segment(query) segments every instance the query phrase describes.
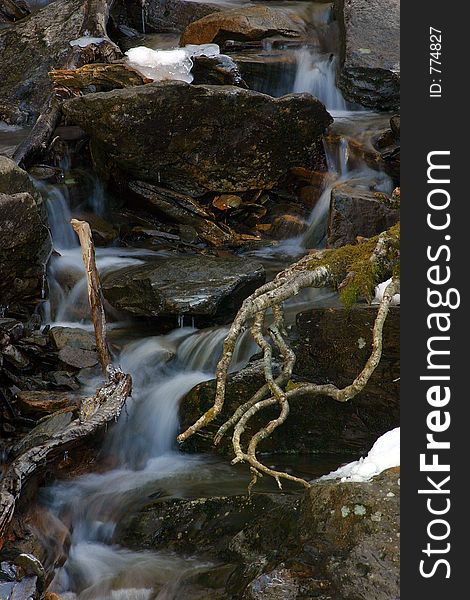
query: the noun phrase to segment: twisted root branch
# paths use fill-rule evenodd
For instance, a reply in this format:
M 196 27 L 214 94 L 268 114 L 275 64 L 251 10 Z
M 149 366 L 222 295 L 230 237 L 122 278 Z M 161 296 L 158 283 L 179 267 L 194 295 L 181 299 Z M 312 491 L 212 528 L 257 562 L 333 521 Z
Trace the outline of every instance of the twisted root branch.
M 266 284 L 244 301 L 225 339 L 222 356 L 216 369 L 216 392 L 213 406 L 177 438 L 182 442 L 214 420 L 220 413 L 224 405 L 227 375 L 237 341 L 246 328 L 250 326 L 250 333 L 262 351 L 265 383 L 249 400 L 237 408 L 232 416 L 221 425 L 214 438 L 215 444 L 219 444 L 225 434 L 233 427 L 232 445 L 235 455 L 233 463 L 248 462 L 252 473 L 251 488 L 262 474 L 272 476 L 281 488 L 281 478 L 308 487 L 309 483 L 305 480 L 270 468 L 259 461 L 256 454 L 259 443 L 271 435 L 275 429 L 284 423 L 289 413 L 289 401 L 305 395 L 329 397 L 339 402 L 346 402 L 362 391 L 379 363 L 382 352 L 382 337 L 383 327 L 394 295 L 399 292 L 399 280 L 394 278 L 386 289 L 379 307 L 373 330 L 372 350 L 365 366 L 351 384 L 343 388 L 338 388 L 332 384 L 299 383 L 290 389 L 286 389 L 292 375 L 296 357 L 287 343 L 282 303 L 307 287 L 334 287 L 338 285 L 338 273 L 327 264 L 322 264 L 322 252 L 316 255 L 316 266 L 312 266 L 312 257 L 308 255 L 278 275 L 273 281 Z M 279 415 L 251 437 L 247 449 L 243 449 L 241 439 L 249 421 L 259 412 L 275 405 L 279 405 Z M 396 246 L 396 239 L 386 232 L 377 238 L 366 263 L 389 266 L 388 262 L 391 249 Z M 282 366 L 280 374 L 274 378 L 272 363 L 274 349 L 280 355 Z M 264 333 L 265 314 L 271 308 L 273 313 L 273 322 Z M 339 277 L 350 277 L 346 266 Z

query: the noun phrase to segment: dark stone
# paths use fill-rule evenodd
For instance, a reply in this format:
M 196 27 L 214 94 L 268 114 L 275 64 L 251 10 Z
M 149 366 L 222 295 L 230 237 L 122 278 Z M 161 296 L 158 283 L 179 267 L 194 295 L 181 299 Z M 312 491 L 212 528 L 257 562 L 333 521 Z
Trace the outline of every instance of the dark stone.
M 320 598 L 332 600 L 389 600 L 399 596 L 399 469 L 390 469 L 367 483 L 340 483 L 336 481 L 315 482 L 301 495 L 255 493 L 250 496 L 242 496 L 163 500 L 152 503 L 136 514 L 123 519 L 118 526 L 114 541 L 134 549 L 171 550 L 181 555 L 194 554 L 226 565 L 225 578 L 209 571 L 197 582 L 209 588 L 225 586 L 225 597 L 244 600 L 299 600 L 303 598 Z
M 220 258 L 200 255 L 165 259 L 158 262 L 124 268 L 105 276 L 103 282 L 103 292 L 109 303 L 117 309 L 137 316 L 192 315 L 227 319 L 234 315 L 244 299 L 260 286 L 265 281 L 265 274 L 261 263 L 243 258 L 234 257 Z
M 237 63 L 231 57 L 222 54 L 215 57 L 197 56 L 193 58 L 193 65 L 191 72 L 194 77 L 193 84 L 198 85 L 202 84 L 209 85 L 234 85 L 243 88 L 248 88 L 241 75 Z
M 395 202 L 383 193 L 370 190 L 347 182 L 335 186 L 332 190 L 328 225 L 327 242 L 328 247 L 336 248 L 342 246 L 355 243 L 357 236 L 369 238 L 386 230 L 398 222 L 400 217 L 399 210 Z
M 69 392 L 47 391 L 43 390 L 41 391 L 21 391 L 17 393 L 16 397 L 23 414 L 37 416 L 41 417 L 67 407 L 76 407 L 78 402 L 78 398 Z
M 80 0 L 62 0 L 58 2 L 53 2 L 37 12 L 5 29 L 0 31 L 0 54 L 2 58 L 0 65 L 0 79 L 2 83 L 0 93 L 0 119 L 12 123 L 28 123 L 34 121 L 52 89 L 52 85 L 48 73 L 53 67 L 62 67 L 71 51 L 69 42 L 79 36 L 86 5 Z
M 0 155 L 0 308 L 13 301 L 21 301 L 40 297 L 44 281 L 45 267 L 52 248 L 50 234 L 48 229 L 45 208 L 41 197 L 27 173 L 21 169 L 9 158 Z
M 67 346 L 77 348 L 88 350 L 95 350 L 95 336 L 90 332 L 80 328 L 66 327 L 60 327 L 56 326 L 51 328 L 49 331 L 49 335 L 51 340 L 59 351 L 60 350 Z
M 340 27 L 341 42 L 342 66 L 338 83 L 347 99 L 373 109 L 392 110 L 399 106 L 400 82 L 399 76 L 400 60 L 399 0 L 338 0 L 335 5 L 336 12 Z
M 14 446 L 11 453 L 14 457 L 18 456 L 30 449 L 46 442 L 54 436 L 62 431 L 70 424 L 74 417 L 72 408 L 65 408 L 57 411 L 51 415 L 47 416 L 40 420 L 37 426 L 33 429 Z
M 91 94 L 65 102 L 64 111 L 69 121 L 83 127 L 91 137 L 94 156 L 105 171 L 105 165 L 117 165 L 127 176 L 155 183 L 192 196 L 197 196 L 209 191 L 224 193 L 270 188 L 294 166 L 322 167 L 324 156 L 320 141 L 322 134 L 332 120 L 322 104 L 309 94 L 293 94 L 277 99 L 259 93 L 230 86 L 197 86 L 179 82 L 164 82 L 104 93 Z
M 141 0 L 118 0 L 112 10 L 112 16 L 117 23 L 121 24 L 130 25 L 139 31 L 143 31 L 143 18 L 146 32 L 181 32 L 191 23 L 211 13 L 221 11 L 220 7 L 216 3 L 187 0 L 146 0 L 143 6 Z
M 34 298 L 40 298 L 45 274 L 45 268 L 51 249 L 50 235 L 46 225 L 42 218 L 34 197 L 28 193 L 18 193 L 11 195 L 0 194 L 0 212 L 2 216 L 0 223 L 0 306 L 4 306 L 13 300 L 24 300 Z
M 290 414 L 285 424 L 275 430 L 271 436 L 259 444 L 260 451 L 277 453 L 344 452 L 367 452 L 378 437 L 399 424 L 399 308 L 392 306 L 384 328 L 384 345 L 382 359 L 363 392 L 347 403 L 339 403 L 324 397 L 300 396 L 290 403 Z M 342 308 L 315 309 L 299 314 L 292 344 L 297 356 L 293 378 L 321 383 L 331 383 L 343 387 L 350 384 L 364 366 L 371 352 L 371 334 L 377 308 L 364 305 L 349 310 Z M 224 437 L 220 445 L 214 448 L 213 438 L 220 425 L 225 422 L 238 406 L 247 401 L 265 383 L 262 361 L 255 361 L 242 370 L 229 376 L 224 407 L 221 415 L 206 427 L 189 438 L 182 446 L 183 451 L 194 452 L 216 451 L 223 454 L 233 455 L 230 433 Z M 180 405 L 181 430 L 186 429 L 213 405 L 216 381 L 212 380 L 198 385 L 183 398 Z M 259 413 L 249 421 L 242 442 L 246 441 L 270 420 L 278 416 L 278 408 L 271 408 Z

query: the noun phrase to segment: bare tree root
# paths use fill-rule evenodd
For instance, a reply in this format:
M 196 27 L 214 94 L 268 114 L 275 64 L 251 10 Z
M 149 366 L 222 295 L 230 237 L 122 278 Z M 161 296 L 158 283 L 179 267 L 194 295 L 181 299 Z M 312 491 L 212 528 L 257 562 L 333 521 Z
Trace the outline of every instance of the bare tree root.
M 379 363 L 382 352 L 382 339 L 383 327 L 394 295 L 399 292 L 399 224 L 386 232 L 359 245 L 342 247 L 336 250 L 319 251 L 312 255 L 307 255 L 284 271 L 245 300 L 235 318 L 224 342 L 223 352 L 216 371 L 216 388 L 213 406 L 194 423 L 178 436 L 178 441 L 182 442 L 214 420 L 220 413 L 224 405 L 227 376 L 236 344 L 242 333 L 249 327 L 251 335 L 262 351 L 265 383 L 249 400 L 237 408 L 229 419 L 221 425 L 213 440 L 217 446 L 228 431 L 233 428 L 232 444 L 235 455 L 233 463 L 244 462 L 248 463 L 252 472 L 251 488 L 263 473 L 274 477 L 280 488 L 282 478 L 308 487 L 308 481 L 267 467 L 258 460 L 256 453 L 259 443 L 271 435 L 273 431 L 285 422 L 289 413 L 289 401 L 303 395 L 326 396 L 340 402 L 346 402 L 362 391 Z M 391 276 L 392 280 L 386 289 L 378 310 L 373 330 L 372 350 L 366 365 L 351 384 L 341 389 L 332 384 L 321 385 L 309 382 L 289 385 L 295 362 L 295 354 L 287 343 L 282 308 L 283 303 L 306 287 L 330 287 L 338 289 L 344 302 L 350 305 L 360 297 L 371 298 L 376 285 Z M 279 405 L 279 415 L 251 437 L 246 450 L 242 448 L 241 438 L 251 418 L 259 412 L 274 405 Z M 275 349 L 282 360 L 281 373 L 275 378 L 273 372 L 273 353 Z M 264 334 L 264 324 L 266 313 L 270 308 L 273 312 L 274 322 Z

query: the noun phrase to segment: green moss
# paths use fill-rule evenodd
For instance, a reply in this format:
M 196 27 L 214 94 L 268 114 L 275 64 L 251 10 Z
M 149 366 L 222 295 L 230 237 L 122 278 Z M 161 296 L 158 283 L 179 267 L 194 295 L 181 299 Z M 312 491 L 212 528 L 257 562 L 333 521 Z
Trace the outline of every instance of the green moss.
M 370 258 L 376 246 L 379 235 L 358 244 L 344 246 L 337 249 L 327 250 L 317 257 L 313 257 L 307 267 L 312 269 L 322 266 L 328 267 L 332 274 L 333 282 L 340 295 L 340 299 L 346 307 L 350 307 L 360 299 L 365 298 L 369 301 L 374 297 L 375 287 L 381 282 L 393 276 L 399 278 L 400 268 L 399 242 L 400 238 L 400 224 L 398 223 L 389 229 L 387 233 L 393 242 L 386 263 L 377 261 L 371 262 Z

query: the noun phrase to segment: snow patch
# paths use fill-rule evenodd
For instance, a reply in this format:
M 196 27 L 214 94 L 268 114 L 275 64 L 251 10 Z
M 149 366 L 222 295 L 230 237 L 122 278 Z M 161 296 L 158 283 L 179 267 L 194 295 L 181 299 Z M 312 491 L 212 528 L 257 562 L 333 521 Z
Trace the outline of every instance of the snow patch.
M 382 301 L 385 290 L 390 283 L 391 283 L 392 279 L 391 278 L 386 281 L 379 284 L 375 289 L 375 296 L 371 304 L 378 304 Z M 395 294 L 392 299 L 391 305 L 400 305 L 400 294 Z
M 389 468 L 400 466 L 400 428 L 398 427 L 382 435 L 374 444 L 367 456 L 358 460 L 345 465 L 327 475 L 320 478 L 322 480 L 339 479 L 343 482 L 349 481 L 354 482 L 365 482 Z
M 166 50 L 156 50 L 143 46 L 136 47 L 131 49 L 125 53 L 127 57 L 127 64 L 137 70 L 144 76 L 155 81 L 174 80 L 184 81 L 188 83 L 192 83 L 193 77 L 191 71 L 193 64 L 192 58 L 200 56 L 214 57 L 220 55 L 220 47 L 216 44 L 204 44 L 200 45 L 188 45 L 183 48 L 177 48 Z

